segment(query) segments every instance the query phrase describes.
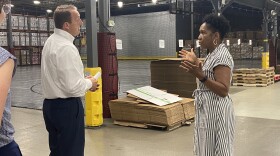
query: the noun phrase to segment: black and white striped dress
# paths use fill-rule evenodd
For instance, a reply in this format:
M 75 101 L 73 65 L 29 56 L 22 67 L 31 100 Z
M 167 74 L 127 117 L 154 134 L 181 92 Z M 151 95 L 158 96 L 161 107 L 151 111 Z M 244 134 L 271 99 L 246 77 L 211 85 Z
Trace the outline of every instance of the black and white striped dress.
M 199 82 L 199 86 L 194 92 L 196 107 L 195 125 L 194 146 L 194 154 L 198 156 L 233 156 L 233 149 L 234 131 L 235 119 L 232 100 L 229 95 L 224 98 L 219 96 L 208 89 L 204 84 Z M 210 79 L 214 80 L 214 68 L 221 65 L 224 66 L 228 66 L 231 70 L 231 76 L 234 65 L 233 59 L 225 45 L 222 43 L 211 53 L 207 56 L 203 66 L 203 71 L 208 77 Z

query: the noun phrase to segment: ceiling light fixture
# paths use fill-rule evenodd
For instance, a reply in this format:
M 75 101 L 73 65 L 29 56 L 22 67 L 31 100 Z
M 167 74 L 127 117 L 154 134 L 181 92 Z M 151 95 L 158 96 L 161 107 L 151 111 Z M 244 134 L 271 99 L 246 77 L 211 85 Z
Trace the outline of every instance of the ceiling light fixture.
M 156 4 L 157 2 L 157 0 L 152 0 L 152 3 Z
M 121 8 L 123 7 L 123 2 L 122 1 L 118 1 L 118 7 Z
M 52 10 L 48 9 L 45 11 L 48 13 L 52 13 Z
M 34 4 L 37 5 L 41 3 L 42 2 L 35 0 L 37 1 L 33 1 Z
M 276 16 L 277 14 L 278 13 L 274 10 L 271 10 L 271 14 L 272 16 Z

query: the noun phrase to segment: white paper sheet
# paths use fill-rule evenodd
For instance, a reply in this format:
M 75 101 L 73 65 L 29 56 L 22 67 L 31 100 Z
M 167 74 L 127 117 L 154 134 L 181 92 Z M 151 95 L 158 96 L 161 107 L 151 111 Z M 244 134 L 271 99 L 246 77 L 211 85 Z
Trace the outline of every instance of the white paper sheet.
M 159 40 L 159 48 L 165 48 L 165 40 Z
M 184 47 L 184 44 L 182 39 L 180 39 L 179 42 L 179 47 Z
M 158 89 L 154 88 L 150 86 L 145 86 L 140 88 L 134 89 L 127 91 L 127 92 L 140 98 L 150 102 L 157 105 L 162 106 L 176 102 L 182 100 L 182 99 L 176 96 L 165 92 Z
M 116 39 L 116 47 L 118 50 L 122 50 L 123 49 L 122 44 L 122 40 L 118 39 Z

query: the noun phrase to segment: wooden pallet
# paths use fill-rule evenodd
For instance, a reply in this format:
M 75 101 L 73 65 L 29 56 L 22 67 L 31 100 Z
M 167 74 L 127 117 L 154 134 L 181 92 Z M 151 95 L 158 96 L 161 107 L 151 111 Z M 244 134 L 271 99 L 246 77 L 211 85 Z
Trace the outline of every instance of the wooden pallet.
M 268 72 L 266 73 L 258 73 L 246 74 L 246 76 L 251 77 L 270 77 L 275 75 L 275 73 L 273 72 Z
M 233 73 L 233 77 L 243 77 L 247 76 L 247 74 L 237 73 Z
M 274 67 L 270 67 L 266 69 L 252 68 L 245 68 L 235 69 L 234 72 L 236 74 L 265 74 L 269 72 L 274 72 Z
M 247 81 L 251 80 L 255 80 L 264 81 L 273 79 L 273 77 L 248 77 L 244 76 L 246 77 L 233 77 L 233 80 L 249 80 Z
M 260 74 L 262 75 L 258 74 L 260 75 L 255 74 L 251 75 L 248 74 L 245 78 L 250 79 L 265 79 L 274 78 L 274 73 L 270 74 L 272 73 L 268 74 Z
M 251 79 L 247 80 L 249 79 L 237 80 L 233 80 L 233 83 L 239 83 L 254 84 L 269 84 L 273 81 L 275 80 L 272 78 L 268 78 L 270 79 L 257 79 L 253 80 L 255 79 Z
M 272 84 L 274 84 L 274 81 L 266 84 L 254 84 L 240 83 L 233 83 L 233 86 L 238 86 L 251 87 L 266 87 Z
M 127 121 L 120 121 L 116 120 L 115 119 L 114 124 L 122 126 L 131 127 L 139 128 L 150 129 L 162 130 L 167 131 L 171 131 L 176 129 L 184 125 L 189 125 L 194 122 L 193 121 L 192 119 L 190 120 L 188 120 L 184 122 L 180 122 L 175 124 L 171 126 L 167 126 L 154 124 L 140 123 L 131 122 Z
M 262 73 L 264 74 L 259 73 L 255 73 L 245 74 L 235 73 L 234 72 L 233 77 L 270 77 L 275 75 L 275 73 L 273 72 L 269 72 L 267 73 Z

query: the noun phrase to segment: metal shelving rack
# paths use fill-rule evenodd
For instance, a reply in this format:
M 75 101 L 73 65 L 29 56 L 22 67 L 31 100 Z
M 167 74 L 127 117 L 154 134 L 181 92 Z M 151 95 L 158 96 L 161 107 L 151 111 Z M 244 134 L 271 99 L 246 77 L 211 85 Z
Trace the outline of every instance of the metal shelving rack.
M 7 20 L 0 28 L 1 35 L 1 39 L 0 46 L 8 50 L 17 57 L 19 66 L 35 65 L 39 65 L 41 61 L 41 53 L 44 43 L 48 37 L 53 31 L 54 26 L 52 18 L 48 17 L 37 16 L 25 15 L 15 15 L 7 16 Z M 13 39 L 9 39 L 10 36 Z

